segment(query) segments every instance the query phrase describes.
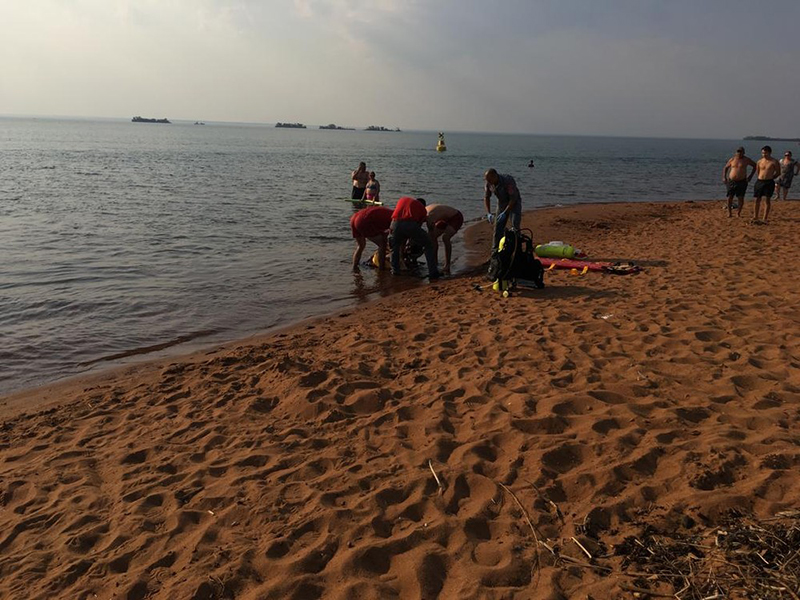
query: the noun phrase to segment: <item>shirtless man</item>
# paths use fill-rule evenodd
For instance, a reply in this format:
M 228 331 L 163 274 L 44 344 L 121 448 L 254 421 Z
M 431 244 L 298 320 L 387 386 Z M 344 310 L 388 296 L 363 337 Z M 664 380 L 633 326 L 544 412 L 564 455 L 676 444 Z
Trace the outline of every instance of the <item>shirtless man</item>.
M 726 186 L 727 190 L 727 207 L 728 217 L 732 217 L 732 200 L 735 195 L 738 200 L 738 209 L 737 216 L 741 216 L 748 183 L 752 178 L 756 170 L 756 163 L 746 156 L 744 148 L 740 146 L 733 157 L 728 160 L 723 170 L 723 182 Z M 747 174 L 747 166 L 752 166 L 753 170 L 749 176 Z
M 763 197 L 765 204 L 765 210 L 763 223 L 767 224 L 771 207 L 771 199 L 775 189 L 775 178 L 781 175 L 781 167 L 779 162 L 771 156 L 772 150 L 770 146 L 764 146 L 761 151 L 762 157 L 756 164 L 757 181 L 754 186 L 754 193 L 755 203 L 753 223 L 762 223 L 759 219 L 760 211 L 760 205 Z
M 360 162 L 358 168 L 351 173 L 353 189 L 352 187 L 351 199 L 358 200 L 363 200 L 365 193 L 367 184 L 369 180 L 369 173 L 364 162 Z
M 460 211 L 450 206 L 439 204 L 432 204 L 426 207 L 429 220 L 434 223 L 434 228 L 431 235 L 433 241 L 435 257 L 438 263 L 438 240 L 441 236 L 445 249 L 445 262 L 443 268 L 443 272 L 450 273 L 452 248 L 451 239 L 464 223 L 464 217 Z

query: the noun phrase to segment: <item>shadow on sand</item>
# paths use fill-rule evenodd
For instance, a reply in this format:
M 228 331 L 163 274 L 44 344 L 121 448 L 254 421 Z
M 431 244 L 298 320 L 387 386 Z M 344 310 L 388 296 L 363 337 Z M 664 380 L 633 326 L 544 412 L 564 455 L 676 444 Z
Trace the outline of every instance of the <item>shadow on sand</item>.
M 556 286 L 550 285 L 542 289 L 538 289 L 523 283 L 521 283 L 511 290 L 513 296 L 528 298 L 538 300 L 558 300 L 573 299 L 581 297 L 594 298 L 605 298 L 618 296 L 618 292 L 611 290 L 602 290 L 581 286 Z M 492 289 L 492 284 L 475 288 L 476 292 L 494 294 L 499 297 L 500 293 Z

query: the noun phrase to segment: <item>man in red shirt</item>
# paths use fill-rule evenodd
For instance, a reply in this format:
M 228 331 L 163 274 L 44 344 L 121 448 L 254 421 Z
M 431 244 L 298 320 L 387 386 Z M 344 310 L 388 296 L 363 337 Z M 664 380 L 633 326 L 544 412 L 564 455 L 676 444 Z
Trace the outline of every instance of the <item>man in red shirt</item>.
M 352 268 L 355 273 L 359 270 L 359 264 L 367 239 L 378 245 L 380 259 L 378 268 L 383 271 L 387 247 L 387 239 L 392 220 L 393 213 L 392 209 L 379 206 L 374 206 L 360 210 L 352 215 L 350 222 L 352 234 L 357 243 L 353 256 Z
M 432 238 L 434 227 L 433 222 L 429 219 L 424 199 L 416 199 L 409 197 L 400 198 L 392 215 L 391 226 L 392 245 L 391 262 L 392 274 L 400 274 L 400 257 L 403 246 L 409 240 L 423 247 L 425 251 L 429 279 L 437 279 L 440 275 L 438 269 Z M 422 223 L 426 224 L 429 234 L 425 233 L 422 228 Z

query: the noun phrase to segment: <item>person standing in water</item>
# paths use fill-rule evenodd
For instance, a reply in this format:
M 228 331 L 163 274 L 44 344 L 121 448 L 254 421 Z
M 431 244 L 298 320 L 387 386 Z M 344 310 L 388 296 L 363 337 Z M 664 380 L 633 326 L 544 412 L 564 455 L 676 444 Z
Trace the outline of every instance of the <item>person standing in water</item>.
M 776 199 L 780 199 L 782 189 L 783 192 L 783 200 L 787 199 L 788 193 L 794 176 L 800 173 L 800 162 L 792 158 L 792 151 L 786 151 L 784 157 L 780 162 L 781 172 L 780 178 L 777 181 Z
M 369 179 L 369 174 L 367 170 L 365 162 L 360 162 L 356 170 L 351 173 L 353 189 L 352 187 L 351 199 L 362 200 L 364 197 L 366 186 Z
M 376 177 L 375 172 L 371 171 L 369 174 L 369 179 L 366 185 L 365 190 L 364 199 L 376 203 L 380 203 L 380 184 Z
M 744 203 L 744 198 L 748 187 L 748 183 L 755 173 L 757 164 L 745 155 L 745 149 L 741 146 L 736 149 L 735 155 L 727 161 L 722 174 L 722 181 L 726 185 L 727 195 L 727 207 L 728 217 L 732 217 L 732 203 L 734 196 L 738 198 L 738 207 L 737 216 L 741 216 Z M 752 166 L 753 170 L 748 177 L 747 170 L 748 166 Z

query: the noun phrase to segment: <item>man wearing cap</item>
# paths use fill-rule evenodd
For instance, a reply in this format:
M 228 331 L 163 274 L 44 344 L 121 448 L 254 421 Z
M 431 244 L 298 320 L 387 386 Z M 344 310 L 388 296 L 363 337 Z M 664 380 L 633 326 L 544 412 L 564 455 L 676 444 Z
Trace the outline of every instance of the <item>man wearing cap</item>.
M 738 200 L 738 207 L 737 216 L 741 216 L 748 183 L 752 178 L 756 170 L 756 163 L 745 155 L 745 150 L 742 146 L 738 147 L 734 156 L 728 160 L 723 170 L 723 182 L 726 186 L 727 190 L 727 207 L 728 217 L 732 217 L 732 199 L 736 196 Z M 754 167 L 749 176 L 747 174 L 747 166 Z
M 429 279 L 435 279 L 440 276 L 437 264 L 432 241 L 433 224 L 427 213 L 425 200 L 421 198 L 401 197 L 398 202 L 391 217 L 391 270 L 393 275 L 400 274 L 400 259 L 402 248 L 408 240 L 424 248 L 428 270 Z M 422 224 L 427 224 L 428 234 L 423 231 Z
M 364 208 L 353 214 L 350 220 L 352 235 L 357 243 L 353 256 L 352 268 L 354 272 L 359 271 L 359 264 L 367 239 L 378 245 L 380 259 L 377 267 L 383 271 L 387 247 L 387 239 L 392 220 L 393 209 L 378 206 Z
M 445 249 L 445 263 L 442 270 L 446 273 L 449 273 L 451 265 L 452 245 L 450 241 L 463 224 L 464 220 L 463 214 L 458 210 L 450 206 L 439 204 L 432 204 L 427 207 L 428 219 L 435 224 L 432 235 L 435 256 L 438 264 L 438 240 L 441 236 Z
M 506 226 L 510 217 L 513 229 L 520 229 L 522 209 L 520 193 L 512 176 L 506 174 L 500 175 L 493 167 L 484 173 L 485 184 L 484 203 L 487 214 L 487 221 L 495 223 L 495 229 L 492 249 L 496 250 L 500 241 L 504 235 Z M 492 193 L 498 198 L 498 206 L 496 215 L 491 212 L 491 197 Z

